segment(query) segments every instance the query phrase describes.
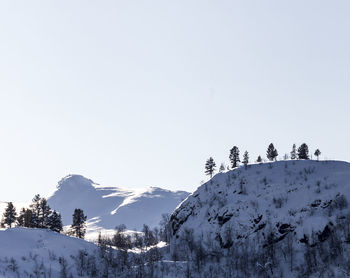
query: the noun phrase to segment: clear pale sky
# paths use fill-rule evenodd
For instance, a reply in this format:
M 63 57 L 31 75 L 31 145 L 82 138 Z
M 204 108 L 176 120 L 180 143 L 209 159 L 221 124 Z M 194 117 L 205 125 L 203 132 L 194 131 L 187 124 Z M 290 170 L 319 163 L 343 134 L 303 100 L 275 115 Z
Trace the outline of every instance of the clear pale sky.
M 349 106 L 350 102 L 350 4 L 349 0 L 339 1 L 302 0 L 290 1 L 223 1 L 181 1 L 87 1 L 19 1 L 7 0 L 0 3 L 0 186 L 1 200 L 28 201 L 37 193 L 45 195 L 53 191 L 59 179 L 70 173 L 82 174 L 104 185 L 126 187 L 158 186 L 173 189 L 194 190 L 204 178 L 204 162 L 211 155 L 217 163 L 228 162 L 229 149 L 236 144 L 242 152 L 247 149 L 254 160 L 260 154 L 265 156 L 267 145 L 273 141 L 281 155 L 291 150 L 292 144 L 308 143 L 312 152 L 317 148 L 321 149 L 323 158 L 350 160 Z

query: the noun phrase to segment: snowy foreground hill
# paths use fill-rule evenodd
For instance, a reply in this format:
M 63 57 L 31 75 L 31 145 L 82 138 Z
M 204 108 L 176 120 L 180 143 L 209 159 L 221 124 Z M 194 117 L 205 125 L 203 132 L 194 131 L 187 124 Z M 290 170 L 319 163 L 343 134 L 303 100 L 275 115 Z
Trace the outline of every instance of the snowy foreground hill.
M 75 261 L 74 257 L 78 257 L 79 251 L 84 252 L 84 256 L 87 260 L 91 255 L 91 263 L 97 264 L 98 262 L 93 255 L 97 253 L 97 246 L 84 240 L 70 237 L 47 230 L 23 228 L 14 228 L 0 231 L 0 277 L 59 277 L 63 274 L 73 273 L 75 278 L 78 274 L 75 268 Z
M 103 229 L 113 229 L 118 225 L 124 224 L 128 229 L 135 230 L 141 230 L 143 225 L 146 224 L 152 228 L 158 226 L 163 213 L 172 213 L 179 203 L 187 197 L 190 193 L 182 191 L 171 191 L 155 187 L 151 187 L 145 190 L 127 190 L 114 187 L 106 187 L 98 185 L 91 180 L 79 175 L 69 175 L 61 180 L 58 184 L 57 189 L 48 200 L 50 207 L 60 212 L 62 216 L 63 225 L 70 225 L 72 222 L 72 215 L 75 208 L 83 209 L 88 218 L 88 234 Z
M 41 229 L 21 228 L 17 228 L 19 227 L 0 231 L 0 277 L 13 278 L 23 277 L 38 278 L 73 278 L 77 277 L 86 278 L 103 278 L 107 277 L 114 278 L 148 277 L 177 278 L 184 277 L 184 262 L 174 262 L 164 259 L 167 255 L 162 256 L 162 250 L 157 251 L 158 255 L 154 258 L 146 252 L 118 250 L 107 246 L 99 246 L 87 241 L 57 233 L 50 230 Z
M 312 273 L 325 272 L 322 277 L 334 277 L 327 272 L 339 273 L 339 277 L 350 276 L 349 264 L 350 260 L 350 209 L 348 205 L 350 198 L 350 163 L 335 161 L 324 161 L 320 162 L 307 160 L 303 161 L 284 161 L 251 165 L 215 175 L 209 182 L 202 185 L 181 204 L 171 216 L 170 224 L 172 237 L 171 244 L 173 251 L 179 254 L 188 254 L 194 249 L 198 249 L 196 255 L 204 253 L 217 254 L 231 259 L 225 261 L 226 266 L 219 270 L 222 276 L 228 269 L 239 277 L 261 276 L 296 277 L 301 273 L 308 278 Z M 329 270 L 333 262 L 337 269 Z

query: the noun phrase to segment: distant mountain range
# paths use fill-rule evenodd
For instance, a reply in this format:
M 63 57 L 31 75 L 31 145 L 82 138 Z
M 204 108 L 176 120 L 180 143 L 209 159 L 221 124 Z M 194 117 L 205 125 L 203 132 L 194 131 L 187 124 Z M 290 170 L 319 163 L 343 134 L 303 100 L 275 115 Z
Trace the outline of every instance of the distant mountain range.
M 62 216 L 63 225 L 70 225 L 72 222 L 72 215 L 76 207 L 82 209 L 87 216 L 88 222 L 88 228 L 90 231 L 102 229 L 113 229 L 117 226 L 123 224 L 130 230 L 141 230 L 144 223 L 153 228 L 157 226 L 161 220 L 162 214 L 167 213 L 171 214 L 174 210 L 190 193 L 183 191 L 172 191 L 154 187 L 142 190 L 130 190 L 113 187 L 104 187 L 80 175 L 69 175 L 64 178 L 58 183 L 57 190 L 48 198 L 48 202 L 51 208 L 60 212 Z

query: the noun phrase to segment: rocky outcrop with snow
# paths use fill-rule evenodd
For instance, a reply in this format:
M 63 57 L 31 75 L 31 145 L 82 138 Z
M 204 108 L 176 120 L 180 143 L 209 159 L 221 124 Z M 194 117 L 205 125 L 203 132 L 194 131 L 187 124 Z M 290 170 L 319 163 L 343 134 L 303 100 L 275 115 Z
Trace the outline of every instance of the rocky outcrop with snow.
M 182 203 L 172 215 L 170 223 L 173 243 L 179 243 L 190 230 L 194 238 L 208 241 L 220 248 L 229 248 L 237 242 L 247 238 L 255 238 L 259 236 L 261 244 L 267 241 L 268 235 L 275 241 L 283 240 L 290 232 L 297 238 L 297 244 L 313 244 L 327 240 L 332 230 L 339 221 L 349 221 L 350 211 L 348 205 L 348 201 L 350 197 L 350 163 L 335 161 L 281 161 L 277 162 L 251 165 L 215 175 L 211 180 L 201 186 Z
M 171 213 L 177 207 L 179 203 L 190 194 L 183 191 L 171 191 L 155 187 L 151 187 L 144 190 L 127 190 L 114 187 L 107 187 L 101 186 L 82 176 L 78 175 L 69 175 L 61 180 L 58 184 L 57 189 L 52 196 L 48 198 L 48 202 L 52 209 L 58 210 L 61 213 L 64 226 L 72 224 L 72 215 L 75 208 L 83 209 L 88 218 L 88 229 L 92 230 L 97 229 L 113 229 L 118 225 L 124 224 L 129 229 L 141 230 L 144 223 L 152 227 L 158 226 L 163 213 Z

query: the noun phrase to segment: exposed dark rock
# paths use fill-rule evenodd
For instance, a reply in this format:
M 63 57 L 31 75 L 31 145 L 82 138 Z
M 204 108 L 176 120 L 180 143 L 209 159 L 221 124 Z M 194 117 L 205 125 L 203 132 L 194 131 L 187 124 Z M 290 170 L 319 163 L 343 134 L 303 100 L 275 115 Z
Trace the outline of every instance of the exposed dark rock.
M 216 237 L 216 238 L 219 242 L 221 248 L 225 248 L 225 249 L 229 248 L 233 246 L 233 241 L 230 239 L 225 242 L 223 242 L 221 235 L 218 234 Z
M 260 222 L 263 216 L 261 215 L 260 214 L 257 218 L 253 219 L 254 223 L 257 224 Z
M 225 214 L 228 212 L 225 212 L 224 215 L 220 216 L 218 216 L 218 219 L 217 217 L 219 225 L 221 226 L 230 220 L 233 215 L 234 214 Z
M 179 219 L 177 216 L 178 216 L 178 214 L 176 210 L 171 216 L 170 219 L 171 226 L 173 233 L 173 235 L 175 235 L 177 231 L 178 231 L 182 224 L 186 222 L 189 217 L 190 215 L 191 217 L 194 207 L 190 207 L 190 209 L 187 215 Z
M 322 242 L 323 242 L 328 239 L 331 233 L 331 231 L 329 227 L 328 226 L 327 224 L 324 229 L 318 236 L 319 241 Z
M 266 223 L 263 223 L 261 224 L 256 228 L 254 232 L 256 232 L 262 229 L 266 226 Z
M 308 245 L 309 241 L 307 236 L 304 234 L 304 237 L 299 240 L 301 242 L 299 243 L 303 243 L 307 245 Z
M 315 200 L 312 204 L 311 202 L 311 207 L 316 207 L 320 206 L 322 201 L 319 199 Z
M 281 224 L 278 229 L 279 233 L 281 234 L 285 234 L 289 232 L 294 231 L 295 227 L 294 227 L 289 224 Z
M 314 247 L 317 246 L 317 243 L 314 243 L 310 245 L 310 247 Z
M 327 208 L 330 204 L 331 206 L 332 200 L 328 201 L 324 201 L 324 202 L 321 207 L 323 208 Z

